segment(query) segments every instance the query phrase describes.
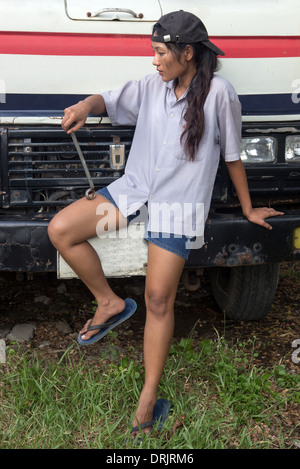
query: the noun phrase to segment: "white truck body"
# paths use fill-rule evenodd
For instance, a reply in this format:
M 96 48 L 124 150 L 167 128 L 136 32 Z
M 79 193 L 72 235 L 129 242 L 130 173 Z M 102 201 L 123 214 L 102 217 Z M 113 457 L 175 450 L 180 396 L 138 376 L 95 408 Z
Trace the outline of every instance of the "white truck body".
M 300 119 L 299 101 L 300 97 L 300 4 L 298 0 L 198 0 L 194 1 L 162 0 L 116 0 L 112 2 L 105 0 L 30 0 L 14 1 L 0 0 L 0 93 L 2 97 L 0 105 L 0 123 L 29 123 L 34 122 L 55 123 L 56 118 L 61 116 L 63 108 L 74 103 L 79 97 L 118 87 L 128 80 L 137 79 L 148 73 L 156 73 L 152 63 L 152 52 L 150 37 L 152 25 L 161 15 L 173 10 L 182 9 L 193 12 L 203 20 L 212 39 L 226 54 L 221 60 L 222 68 L 218 73 L 228 79 L 236 89 L 242 103 L 244 121 L 286 121 Z M 142 18 L 134 18 L 131 13 L 116 11 L 100 13 L 111 6 L 141 14 Z

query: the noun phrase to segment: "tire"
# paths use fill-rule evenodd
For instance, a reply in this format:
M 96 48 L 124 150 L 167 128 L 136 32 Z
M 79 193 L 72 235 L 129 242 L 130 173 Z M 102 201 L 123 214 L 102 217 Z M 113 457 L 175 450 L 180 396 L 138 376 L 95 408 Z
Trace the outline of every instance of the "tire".
M 241 266 L 229 268 L 227 267 L 215 267 L 208 269 L 211 286 L 214 298 L 220 309 L 228 319 L 237 320 L 250 321 L 263 319 L 268 313 L 275 295 L 278 283 L 279 271 L 279 263 L 267 264 L 249 266 Z

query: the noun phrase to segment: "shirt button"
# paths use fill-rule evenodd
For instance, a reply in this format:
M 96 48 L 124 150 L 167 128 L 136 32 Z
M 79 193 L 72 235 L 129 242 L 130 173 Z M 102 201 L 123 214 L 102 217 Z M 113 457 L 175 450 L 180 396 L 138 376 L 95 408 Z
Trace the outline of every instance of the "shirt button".
M 173 112 L 172 114 L 171 112 L 170 117 L 173 118 L 174 116 Z
M 154 197 L 151 193 L 149 197 L 151 199 Z
M 167 145 L 167 141 L 163 141 L 163 145 Z
M 160 168 L 156 168 L 155 172 L 156 170 L 156 172 L 160 172 Z

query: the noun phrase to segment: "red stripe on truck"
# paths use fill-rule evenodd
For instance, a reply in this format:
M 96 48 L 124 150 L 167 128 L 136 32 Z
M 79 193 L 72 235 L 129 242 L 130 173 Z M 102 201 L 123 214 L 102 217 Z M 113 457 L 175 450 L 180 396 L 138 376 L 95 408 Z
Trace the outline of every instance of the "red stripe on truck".
M 150 35 L 89 34 L 29 32 L 13 32 L 1 31 L 0 36 L 0 54 L 9 54 L 75 56 L 153 56 L 151 45 Z M 254 37 L 240 36 L 236 37 L 210 36 L 211 41 L 226 53 L 226 58 L 249 58 L 294 57 L 300 57 L 300 36 L 260 36 Z

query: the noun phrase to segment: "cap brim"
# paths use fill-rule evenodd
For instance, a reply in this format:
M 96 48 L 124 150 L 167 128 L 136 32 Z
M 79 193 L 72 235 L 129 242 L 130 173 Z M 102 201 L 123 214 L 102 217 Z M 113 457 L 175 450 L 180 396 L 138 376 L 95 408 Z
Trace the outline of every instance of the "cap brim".
M 212 41 L 206 40 L 208 41 L 202 41 L 203 44 L 212 50 L 218 55 L 225 56 L 225 53 L 211 42 Z

